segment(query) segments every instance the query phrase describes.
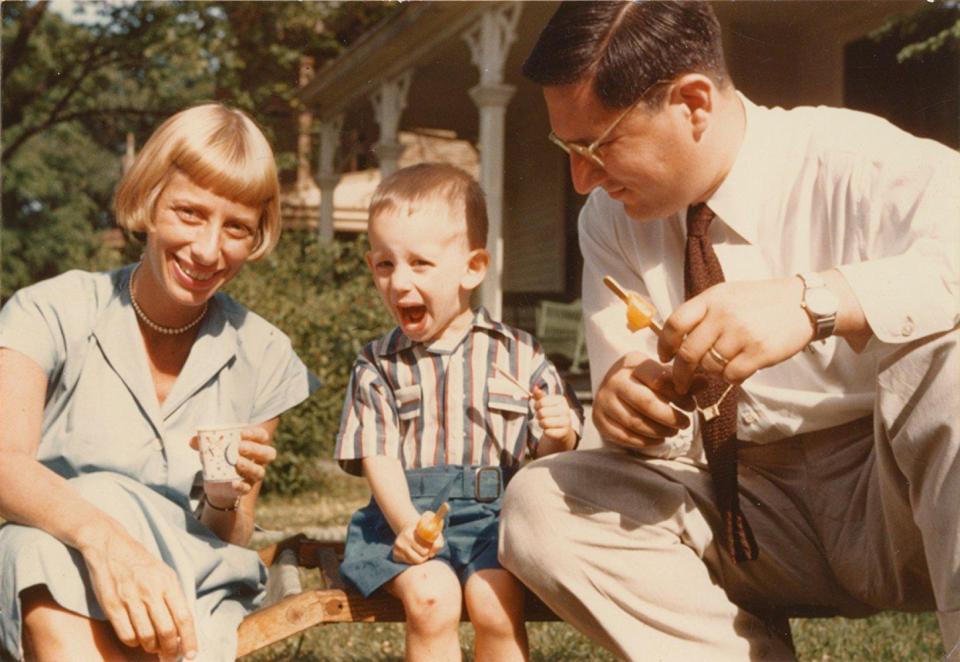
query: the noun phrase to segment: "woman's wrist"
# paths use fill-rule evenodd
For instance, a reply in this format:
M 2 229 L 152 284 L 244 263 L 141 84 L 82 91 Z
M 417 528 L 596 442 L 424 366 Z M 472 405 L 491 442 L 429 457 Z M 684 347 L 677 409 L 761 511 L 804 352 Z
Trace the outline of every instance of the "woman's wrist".
M 107 517 L 95 517 L 86 521 L 77 528 L 71 540 L 66 542 L 83 554 L 88 550 L 105 548 L 108 542 L 114 535 L 127 533 L 121 528 L 119 532 L 117 527 Z
M 213 502 L 204 491 L 202 498 L 204 508 L 208 507 L 213 510 L 220 512 L 235 512 L 239 509 L 241 497 L 237 496 L 233 502 L 228 504 L 223 505 Z

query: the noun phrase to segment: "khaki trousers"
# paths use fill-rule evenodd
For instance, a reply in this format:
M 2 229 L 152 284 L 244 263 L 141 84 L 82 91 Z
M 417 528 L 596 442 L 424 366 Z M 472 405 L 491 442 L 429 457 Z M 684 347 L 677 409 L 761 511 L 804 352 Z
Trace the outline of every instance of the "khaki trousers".
M 743 444 L 740 453 L 740 499 L 760 545 L 760 559 L 735 565 L 719 543 L 719 517 L 705 465 L 691 461 L 647 459 L 617 448 L 562 453 L 533 462 L 515 477 L 506 492 L 501 524 L 500 561 L 545 601 L 559 616 L 620 657 L 637 660 L 773 660 L 794 658 L 786 615 L 836 614 L 857 617 L 888 609 L 912 611 L 937 610 L 948 656 L 960 635 L 960 539 L 957 510 L 960 503 L 960 358 L 956 331 L 900 347 L 879 363 L 874 417 L 765 445 Z

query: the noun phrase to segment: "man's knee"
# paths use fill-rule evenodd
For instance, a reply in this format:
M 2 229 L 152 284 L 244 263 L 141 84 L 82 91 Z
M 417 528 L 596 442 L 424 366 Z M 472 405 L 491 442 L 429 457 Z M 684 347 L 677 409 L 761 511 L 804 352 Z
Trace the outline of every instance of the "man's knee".
M 545 542 L 542 536 L 549 535 L 552 529 L 540 530 L 545 511 L 546 501 L 556 494 L 556 485 L 551 478 L 549 471 L 541 461 L 522 469 L 510 482 L 504 495 L 501 515 L 498 556 L 501 564 L 506 568 L 517 574 L 516 569 L 522 569 L 525 564 L 524 559 L 536 553 L 534 548 L 543 546 Z

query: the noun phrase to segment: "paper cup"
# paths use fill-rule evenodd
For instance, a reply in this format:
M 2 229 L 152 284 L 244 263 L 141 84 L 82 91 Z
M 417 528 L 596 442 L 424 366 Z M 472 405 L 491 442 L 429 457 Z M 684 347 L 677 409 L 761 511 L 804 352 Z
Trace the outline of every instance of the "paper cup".
M 241 440 L 241 433 L 248 426 L 240 425 L 202 428 L 197 431 L 204 480 L 210 482 L 226 482 L 241 479 L 236 470 L 236 464 L 239 458 L 239 447 Z

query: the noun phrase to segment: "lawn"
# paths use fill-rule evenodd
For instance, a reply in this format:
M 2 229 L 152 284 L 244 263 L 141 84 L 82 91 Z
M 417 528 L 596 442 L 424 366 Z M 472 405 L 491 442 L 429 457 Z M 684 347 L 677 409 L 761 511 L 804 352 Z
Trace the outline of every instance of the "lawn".
M 804 619 L 791 622 L 800 661 L 863 661 L 938 660 L 944 657 L 935 615 L 931 614 L 905 614 L 885 613 L 866 619 Z M 277 537 L 280 533 L 303 531 L 317 535 L 341 535 L 350 514 L 369 499 L 369 493 L 364 480 L 349 477 L 332 467 L 323 473 L 323 488 L 316 493 L 287 498 L 268 495 L 263 498 L 258 509 L 258 521 L 268 532 L 259 535 L 255 542 Z M 354 624 L 315 628 L 301 637 L 295 637 L 266 649 L 249 658 L 258 662 L 292 660 L 341 662 L 367 660 L 401 660 L 403 655 L 403 628 L 396 624 Z M 611 660 L 615 658 L 563 623 L 530 623 L 528 627 L 532 660 L 546 661 L 565 660 Z M 472 660 L 472 631 L 469 625 L 462 625 L 461 640 L 465 659 Z

